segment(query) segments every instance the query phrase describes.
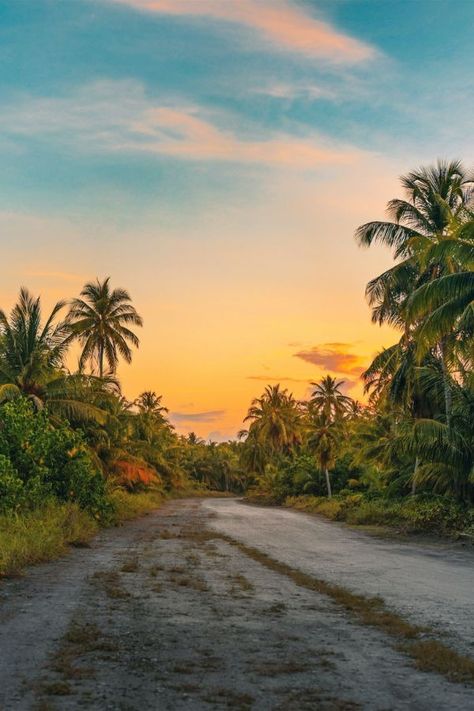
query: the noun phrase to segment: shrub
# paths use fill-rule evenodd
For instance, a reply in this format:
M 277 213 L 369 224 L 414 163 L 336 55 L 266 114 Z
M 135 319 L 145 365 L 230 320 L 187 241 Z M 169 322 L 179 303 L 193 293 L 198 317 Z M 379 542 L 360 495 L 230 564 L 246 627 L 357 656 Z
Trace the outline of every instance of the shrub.
M 26 508 L 35 509 L 53 496 L 62 501 L 72 501 L 98 518 L 107 518 L 112 511 L 106 497 L 105 484 L 102 476 L 94 466 L 90 455 L 80 433 L 73 431 L 65 422 L 52 425 L 45 411 L 35 412 L 31 403 L 25 399 L 17 399 L 0 407 L 0 510 L 4 512 Z

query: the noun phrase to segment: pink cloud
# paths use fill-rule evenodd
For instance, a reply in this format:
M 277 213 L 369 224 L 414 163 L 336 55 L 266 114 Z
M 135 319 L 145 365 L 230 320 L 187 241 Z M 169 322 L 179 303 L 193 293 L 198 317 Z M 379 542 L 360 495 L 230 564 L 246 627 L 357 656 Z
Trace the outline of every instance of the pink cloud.
M 301 138 L 279 133 L 264 139 L 244 138 L 228 128 L 222 128 L 216 123 L 229 124 L 229 116 L 211 114 L 200 106 L 160 104 L 146 96 L 143 86 L 134 80 L 102 80 L 82 87 L 63 97 L 28 98 L 23 96 L 14 104 L 0 112 L 0 129 L 15 136 L 43 135 L 83 151 L 129 152 L 168 156 L 186 160 L 232 161 L 242 163 L 259 163 L 306 169 L 323 164 L 346 164 L 356 162 L 364 153 L 354 148 L 333 145 L 314 133 Z
M 114 2 L 128 5 L 139 10 L 171 15 L 186 15 L 210 17 L 217 20 L 241 24 L 256 30 L 262 34 L 281 49 L 299 52 L 307 55 L 328 59 L 335 62 L 356 63 L 372 58 L 376 53 L 373 48 L 336 30 L 329 23 L 315 19 L 302 9 L 284 0 L 108 0 Z
M 300 359 L 334 373 L 341 374 L 347 374 L 358 378 L 366 367 L 363 362 L 360 356 L 350 351 L 351 344 L 341 343 L 326 343 L 306 350 L 300 351 L 294 355 Z

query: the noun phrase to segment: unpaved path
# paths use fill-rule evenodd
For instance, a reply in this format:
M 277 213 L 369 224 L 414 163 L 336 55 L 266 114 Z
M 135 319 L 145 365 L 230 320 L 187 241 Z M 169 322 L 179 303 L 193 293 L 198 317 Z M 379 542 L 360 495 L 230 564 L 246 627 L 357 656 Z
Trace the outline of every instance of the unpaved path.
M 308 573 L 366 595 L 380 596 L 392 607 L 413 622 L 435 628 L 457 650 L 474 657 L 474 551 L 448 542 L 425 544 L 401 542 L 391 539 L 374 538 L 344 525 L 328 521 L 322 518 L 289 510 L 245 505 L 236 500 L 206 500 L 204 508 L 214 515 L 212 524 L 216 529 L 249 545 L 254 545 L 281 561 L 297 567 Z
M 206 526 L 215 526 L 277 556 L 280 543 L 284 556 L 299 525 L 306 529 L 311 518 L 277 510 L 265 511 L 267 523 L 257 523 L 256 509 L 228 500 L 175 501 L 151 516 L 98 536 L 90 550 L 75 550 L 65 559 L 31 569 L 24 579 L 0 582 L 0 708 L 5 710 L 94 709 L 175 711 L 209 709 L 301 710 L 404 709 L 423 710 L 473 708 L 472 688 L 446 681 L 439 675 L 417 671 L 408 658 L 394 649 L 393 643 L 379 631 L 356 623 L 327 597 L 300 587 L 283 575 L 268 569 L 228 542 L 203 536 Z M 299 551 L 294 549 L 290 564 L 299 565 Z M 313 540 L 313 557 L 318 555 L 319 541 Z M 273 520 L 273 536 L 268 537 L 267 525 Z M 279 515 L 289 513 L 302 523 L 293 521 Z

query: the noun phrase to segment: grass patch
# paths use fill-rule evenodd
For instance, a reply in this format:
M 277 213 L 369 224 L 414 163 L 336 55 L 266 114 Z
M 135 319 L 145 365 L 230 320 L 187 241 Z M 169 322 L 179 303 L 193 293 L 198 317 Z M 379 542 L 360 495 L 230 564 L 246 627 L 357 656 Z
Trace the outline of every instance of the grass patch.
M 407 650 L 404 646 L 400 647 L 402 651 L 407 651 L 414 660 L 417 667 L 423 671 L 442 673 L 446 678 L 456 682 L 474 683 L 474 660 L 460 655 L 436 640 L 421 640 L 412 643 Z
M 124 589 L 121 583 L 119 574 L 115 571 L 99 571 L 93 574 L 92 579 L 97 583 L 102 586 L 107 596 L 112 599 L 125 599 L 130 597 L 130 593 Z
M 51 503 L 43 508 L 19 515 L 6 515 L 0 516 L 0 576 L 12 576 L 20 574 L 27 565 L 47 561 L 58 557 L 66 553 L 69 546 L 86 546 L 98 531 L 98 524 L 90 515 L 83 511 L 75 504 L 67 504 Z
M 148 514 L 162 505 L 165 497 L 161 491 L 153 490 L 137 493 L 130 493 L 120 489 L 116 489 L 108 495 L 114 507 L 113 523 L 117 525 L 125 521 L 131 520 Z
M 138 571 L 139 567 L 138 558 L 134 557 L 124 562 L 121 567 L 121 572 L 130 573 L 134 573 Z
M 53 502 L 33 511 L 0 516 L 0 578 L 20 575 L 26 566 L 55 559 L 67 553 L 70 547 L 87 547 L 99 529 L 99 524 L 92 516 L 72 503 Z M 109 495 L 114 507 L 113 525 L 147 514 L 158 507 L 165 501 L 161 492 L 153 491 L 133 494 L 120 490 L 115 490 Z

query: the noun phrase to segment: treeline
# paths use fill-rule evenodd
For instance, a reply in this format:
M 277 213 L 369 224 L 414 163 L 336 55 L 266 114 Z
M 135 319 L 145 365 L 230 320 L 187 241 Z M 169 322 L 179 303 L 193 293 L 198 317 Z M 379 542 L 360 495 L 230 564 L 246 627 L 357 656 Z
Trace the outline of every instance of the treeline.
M 155 392 L 145 391 L 132 403 L 123 396 L 116 373 L 120 359 L 130 362 L 139 340 L 135 330 L 143 324 L 127 291 L 121 288 L 112 288 L 108 279 L 87 283 L 78 298 L 57 303 L 49 314 L 43 317 L 40 298 L 35 298 L 24 288 L 10 314 L 0 311 L 0 515 L 25 514 L 55 502 L 72 503 L 104 524 L 113 520 L 120 490 L 135 492 L 150 489 L 162 492 L 181 491 L 197 486 L 227 489 L 241 486 L 242 476 L 237 474 L 238 456 L 231 443 L 224 448 L 208 447 L 193 435 L 182 437 L 177 435 L 167 417 L 168 412 Z M 79 344 L 78 368 L 73 373 L 65 366 L 73 343 Z
M 298 402 L 281 387 L 267 387 L 264 394 L 253 402 L 247 417 L 248 429 L 243 432 L 242 462 L 255 479 L 254 495 L 291 503 L 304 508 L 320 509 L 332 517 L 367 523 L 411 523 L 415 527 L 474 528 L 474 376 L 474 177 L 457 161 L 417 170 L 401 178 L 405 196 L 388 202 L 389 221 L 364 223 L 356 232 L 356 239 L 363 248 L 379 242 L 393 250 L 395 265 L 373 279 L 366 288 L 374 323 L 392 325 L 401 335 L 394 345 L 380 352 L 362 375 L 369 403 L 363 406 L 342 393 L 343 384 L 328 376 L 314 386 L 308 402 Z M 318 497 L 336 495 L 329 504 Z

